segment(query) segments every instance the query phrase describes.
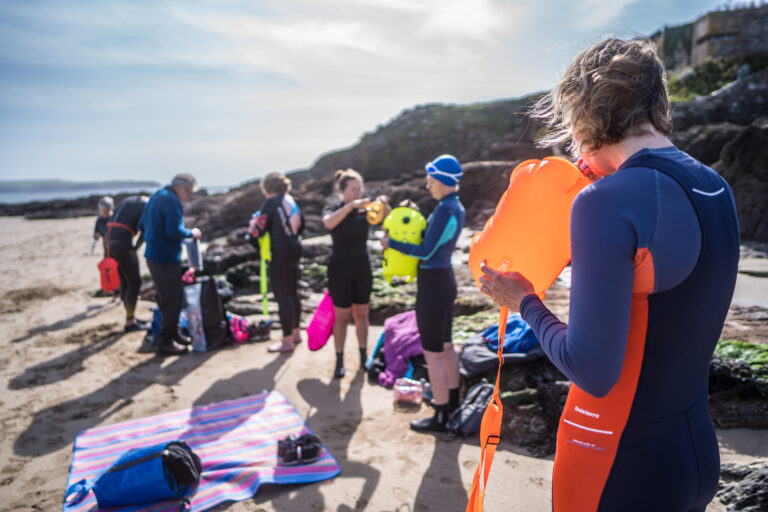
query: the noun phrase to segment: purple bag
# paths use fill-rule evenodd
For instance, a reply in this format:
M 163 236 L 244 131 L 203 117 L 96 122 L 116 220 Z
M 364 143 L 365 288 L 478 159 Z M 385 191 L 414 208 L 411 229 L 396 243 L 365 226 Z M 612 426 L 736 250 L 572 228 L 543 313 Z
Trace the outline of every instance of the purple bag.
M 384 322 L 384 343 L 382 347 L 386 364 L 386 369 L 378 375 L 378 381 L 381 386 L 391 389 L 397 379 L 404 376 L 407 370 L 410 358 L 422 354 L 423 352 L 417 324 L 415 311 L 408 311 L 389 318 Z

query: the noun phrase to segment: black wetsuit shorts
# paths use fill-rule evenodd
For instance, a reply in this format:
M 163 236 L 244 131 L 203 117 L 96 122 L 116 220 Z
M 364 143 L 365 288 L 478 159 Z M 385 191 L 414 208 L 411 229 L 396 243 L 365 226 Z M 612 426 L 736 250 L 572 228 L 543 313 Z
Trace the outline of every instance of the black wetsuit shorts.
M 369 304 L 372 288 L 373 278 L 367 253 L 355 254 L 331 255 L 328 265 L 328 289 L 334 305 L 340 308 L 347 308 L 355 304 Z
M 432 352 L 443 352 L 444 344 L 452 342 L 452 329 L 453 305 L 457 295 L 457 285 L 452 267 L 428 269 L 419 268 L 417 279 L 417 296 L 415 308 L 418 328 L 423 349 Z

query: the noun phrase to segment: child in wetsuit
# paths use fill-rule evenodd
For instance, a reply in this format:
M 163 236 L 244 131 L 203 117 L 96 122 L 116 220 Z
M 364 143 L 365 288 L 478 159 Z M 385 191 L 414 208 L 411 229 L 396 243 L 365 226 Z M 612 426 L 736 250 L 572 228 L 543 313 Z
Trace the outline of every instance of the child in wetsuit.
M 416 318 L 434 398 L 435 414 L 431 417 L 413 421 L 409 425 L 413 431 L 444 431 L 449 414 L 459 406 L 459 361 L 452 344 L 452 328 L 453 304 L 457 294 L 457 288 L 451 260 L 451 256 L 465 221 L 465 210 L 458 197 L 458 184 L 463 174 L 461 166 L 457 159 L 450 155 L 442 155 L 426 165 L 427 177 L 426 187 L 439 203 L 428 219 L 422 243 L 418 245 L 395 241 L 386 236 L 382 240 L 382 245 L 420 259 L 417 278 Z

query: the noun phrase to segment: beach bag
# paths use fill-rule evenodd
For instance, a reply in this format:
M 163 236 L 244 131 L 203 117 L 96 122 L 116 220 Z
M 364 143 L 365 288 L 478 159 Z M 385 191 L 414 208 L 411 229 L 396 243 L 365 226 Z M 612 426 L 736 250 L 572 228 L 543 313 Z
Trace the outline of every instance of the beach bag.
M 466 438 L 479 430 L 484 412 L 493 396 L 494 386 L 484 378 L 480 383 L 476 384 L 468 391 L 466 396 L 460 405 L 451 415 L 445 427 L 451 432 Z
M 307 344 L 310 350 L 315 351 L 320 349 L 326 344 L 332 333 L 335 320 L 335 314 L 332 300 L 327 290 L 325 290 L 324 295 L 317 307 L 306 330 L 308 339 Z
M 118 270 L 118 262 L 113 258 L 107 256 L 100 261 L 97 266 L 100 273 L 100 283 L 101 289 L 105 292 L 112 292 L 118 290 L 120 286 L 120 280 Z
M 120 286 L 120 279 L 118 271 L 118 263 L 114 258 L 110 257 L 109 250 L 109 243 L 112 227 L 110 224 L 105 242 L 106 256 L 96 265 L 100 273 L 100 283 L 101 289 L 105 292 L 112 292 L 118 290 Z
M 251 335 L 251 330 L 246 318 L 242 316 L 229 313 L 226 314 L 229 327 L 230 334 L 235 345 L 238 345 L 246 342 Z
M 219 293 L 219 288 L 215 279 L 207 276 L 198 277 L 198 281 L 201 285 L 200 296 L 200 304 L 203 328 L 205 340 L 206 350 L 214 350 L 228 343 L 228 327 L 226 315 Z
M 207 347 L 205 336 L 200 298 L 202 283 L 195 283 L 195 284 L 184 286 L 184 293 L 185 305 L 184 312 L 186 312 L 188 333 L 192 340 L 192 346 L 194 351 L 205 351 Z
M 127 451 L 93 482 L 85 479 L 74 484 L 67 490 L 65 498 L 65 507 L 76 505 L 84 499 L 92 489 L 99 508 L 156 503 L 167 500 L 181 500 L 179 511 L 189 508 L 189 499 L 197 490 L 202 470 L 200 458 L 182 440 Z

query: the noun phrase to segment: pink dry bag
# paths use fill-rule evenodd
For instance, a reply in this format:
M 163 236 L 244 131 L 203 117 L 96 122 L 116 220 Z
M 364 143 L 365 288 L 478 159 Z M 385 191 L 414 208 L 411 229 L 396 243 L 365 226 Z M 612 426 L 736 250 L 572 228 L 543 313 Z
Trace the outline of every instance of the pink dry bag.
M 307 343 L 310 350 L 315 351 L 323 347 L 327 342 L 332 333 L 335 319 L 335 314 L 332 300 L 327 290 L 318 305 L 306 330 L 308 339 Z

